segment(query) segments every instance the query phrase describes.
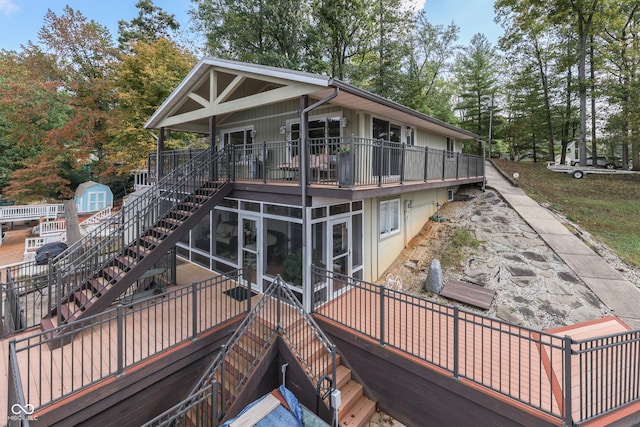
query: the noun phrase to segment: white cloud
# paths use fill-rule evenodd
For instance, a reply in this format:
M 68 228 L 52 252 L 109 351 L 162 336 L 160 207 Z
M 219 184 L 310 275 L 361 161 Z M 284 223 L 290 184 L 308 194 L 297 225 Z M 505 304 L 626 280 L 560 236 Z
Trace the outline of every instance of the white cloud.
M 20 8 L 12 1 L 14 0 L 0 0 L 0 13 L 4 14 L 5 15 L 9 15 L 20 10 Z

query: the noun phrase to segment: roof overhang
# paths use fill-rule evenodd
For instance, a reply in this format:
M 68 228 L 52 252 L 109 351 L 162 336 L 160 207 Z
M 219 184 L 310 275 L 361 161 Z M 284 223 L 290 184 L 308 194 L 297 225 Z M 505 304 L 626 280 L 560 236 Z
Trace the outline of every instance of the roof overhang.
M 332 99 L 329 103 L 422 128 L 434 133 L 458 139 L 480 139 L 477 135 L 459 128 L 338 80 L 316 74 L 214 58 L 204 58 L 194 68 L 151 117 L 144 126 L 149 129 L 163 128 L 189 132 L 208 133 L 210 116 L 215 116 L 221 119 L 232 113 L 294 99 L 307 95 L 312 99 L 322 99 L 334 93 L 336 88 L 340 89 L 338 96 Z

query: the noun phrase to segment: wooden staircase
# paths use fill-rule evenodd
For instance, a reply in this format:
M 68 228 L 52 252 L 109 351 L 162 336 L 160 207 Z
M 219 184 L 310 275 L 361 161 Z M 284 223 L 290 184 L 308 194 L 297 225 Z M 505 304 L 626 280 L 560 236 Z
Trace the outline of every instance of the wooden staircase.
M 215 205 L 219 204 L 232 188 L 230 183 L 208 181 L 167 212 L 128 246 L 107 262 L 86 281 L 61 298 L 61 303 L 52 309 L 49 316 L 41 320 L 41 329 L 47 331 L 63 324 L 71 324 L 81 319 L 101 312 L 108 307 L 146 272 L 192 228 L 200 222 Z
M 213 419 L 213 398 L 217 399 L 216 406 L 219 412 L 223 401 L 222 397 L 223 389 L 226 396 L 231 396 L 249 381 L 254 370 L 257 364 L 256 362 L 260 352 L 266 344 L 266 340 L 250 330 L 242 334 L 236 346 L 229 347 L 224 363 L 225 371 L 223 380 L 221 368 L 217 370 L 214 375 L 214 379 L 218 382 L 218 392 L 217 396 L 210 396 L 206 401 L 187 412 L 183 421 L 180 425 L 188 427 L 194 426 L 203 427 L 215 427 L 218 421 Z M 235 397 L 232 397 L 228 403 L 227 407 L 234 403 Z
M 365 395 L 363 385 L 353 378 L 351 369 L 342 364 L 340 355 L 336 353 L 336 383 L 335 387 L 341 391 L 341 404 L 339 408 L 338 415 L 340 425 L 344 427 L 349 426 L 363 427 L 368 425 L 376 410 L 376 403 Z M 301 344 L 299 348 L 301 354 L 308 355 L 305 362 L 313 368 L 327 367 L 319 373 L 331 375 L 331 356 L 322 345 L 318 337 L 314 334 L 310 334 L 295 326 L 290 328 L 292 332 L 287 335 L 292 335 L 292 339 Z M 307 369 L 310 380 L 315 381 Z

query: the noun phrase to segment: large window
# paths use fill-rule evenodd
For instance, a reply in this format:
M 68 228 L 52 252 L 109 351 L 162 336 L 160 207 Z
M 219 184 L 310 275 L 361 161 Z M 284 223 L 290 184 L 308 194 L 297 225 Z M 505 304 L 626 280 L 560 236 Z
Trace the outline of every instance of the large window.
M 394 233 L 399 232 L 400 222 L 400 199 L 390 199 L 392 200 L 381 201 L 379 209 L 380 227 L 380 236 L 386 236 Z
M 340 116 L 331 116 L 327 117 L 316 117 L 308 121 L 308 133 L 310 154 L 334 154 L 340 143 L 339 139 L 341 135 L 341 125 L 342 121 Z M 293 155 L 297 155 L 297 144 L 300 134 L 300 123 L 291 123 L 290 128 L 291 141 L 295 146 Z
M 447 149 L 446 147 L 447 153 L 447 158 L 451 158 L 450 159 L 455 157 L 455 141 L 453 138 L 447 137 Z
M 229 145 L 236 146 L 235 155 L 237 161 L 247 160 L 253 153 L 252 145 L 253 141 L 253 129 L 247 128 L 231 130 L 222 132 L 222 137 L 223 147 Z
M 372 126 L 372 134 L 374 139 L 379 140 L 373 154 L 373 174 L 385 176 L 394 175 L 400 175 L 402 147 L 402 126 L 394 124 L 382 119 L 374 118 Z

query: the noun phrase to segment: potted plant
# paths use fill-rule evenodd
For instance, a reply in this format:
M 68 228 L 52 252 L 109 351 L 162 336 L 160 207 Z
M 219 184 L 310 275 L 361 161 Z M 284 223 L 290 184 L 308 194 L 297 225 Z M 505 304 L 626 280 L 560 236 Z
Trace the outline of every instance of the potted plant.
M 351 187 L 354 182 L 354 176 L 352 159 L 351 150 L 351 144 L 350 143 L 346 144 L 342 144 L 337 148 L 338 172 L 338 185 L 341 187 Z

